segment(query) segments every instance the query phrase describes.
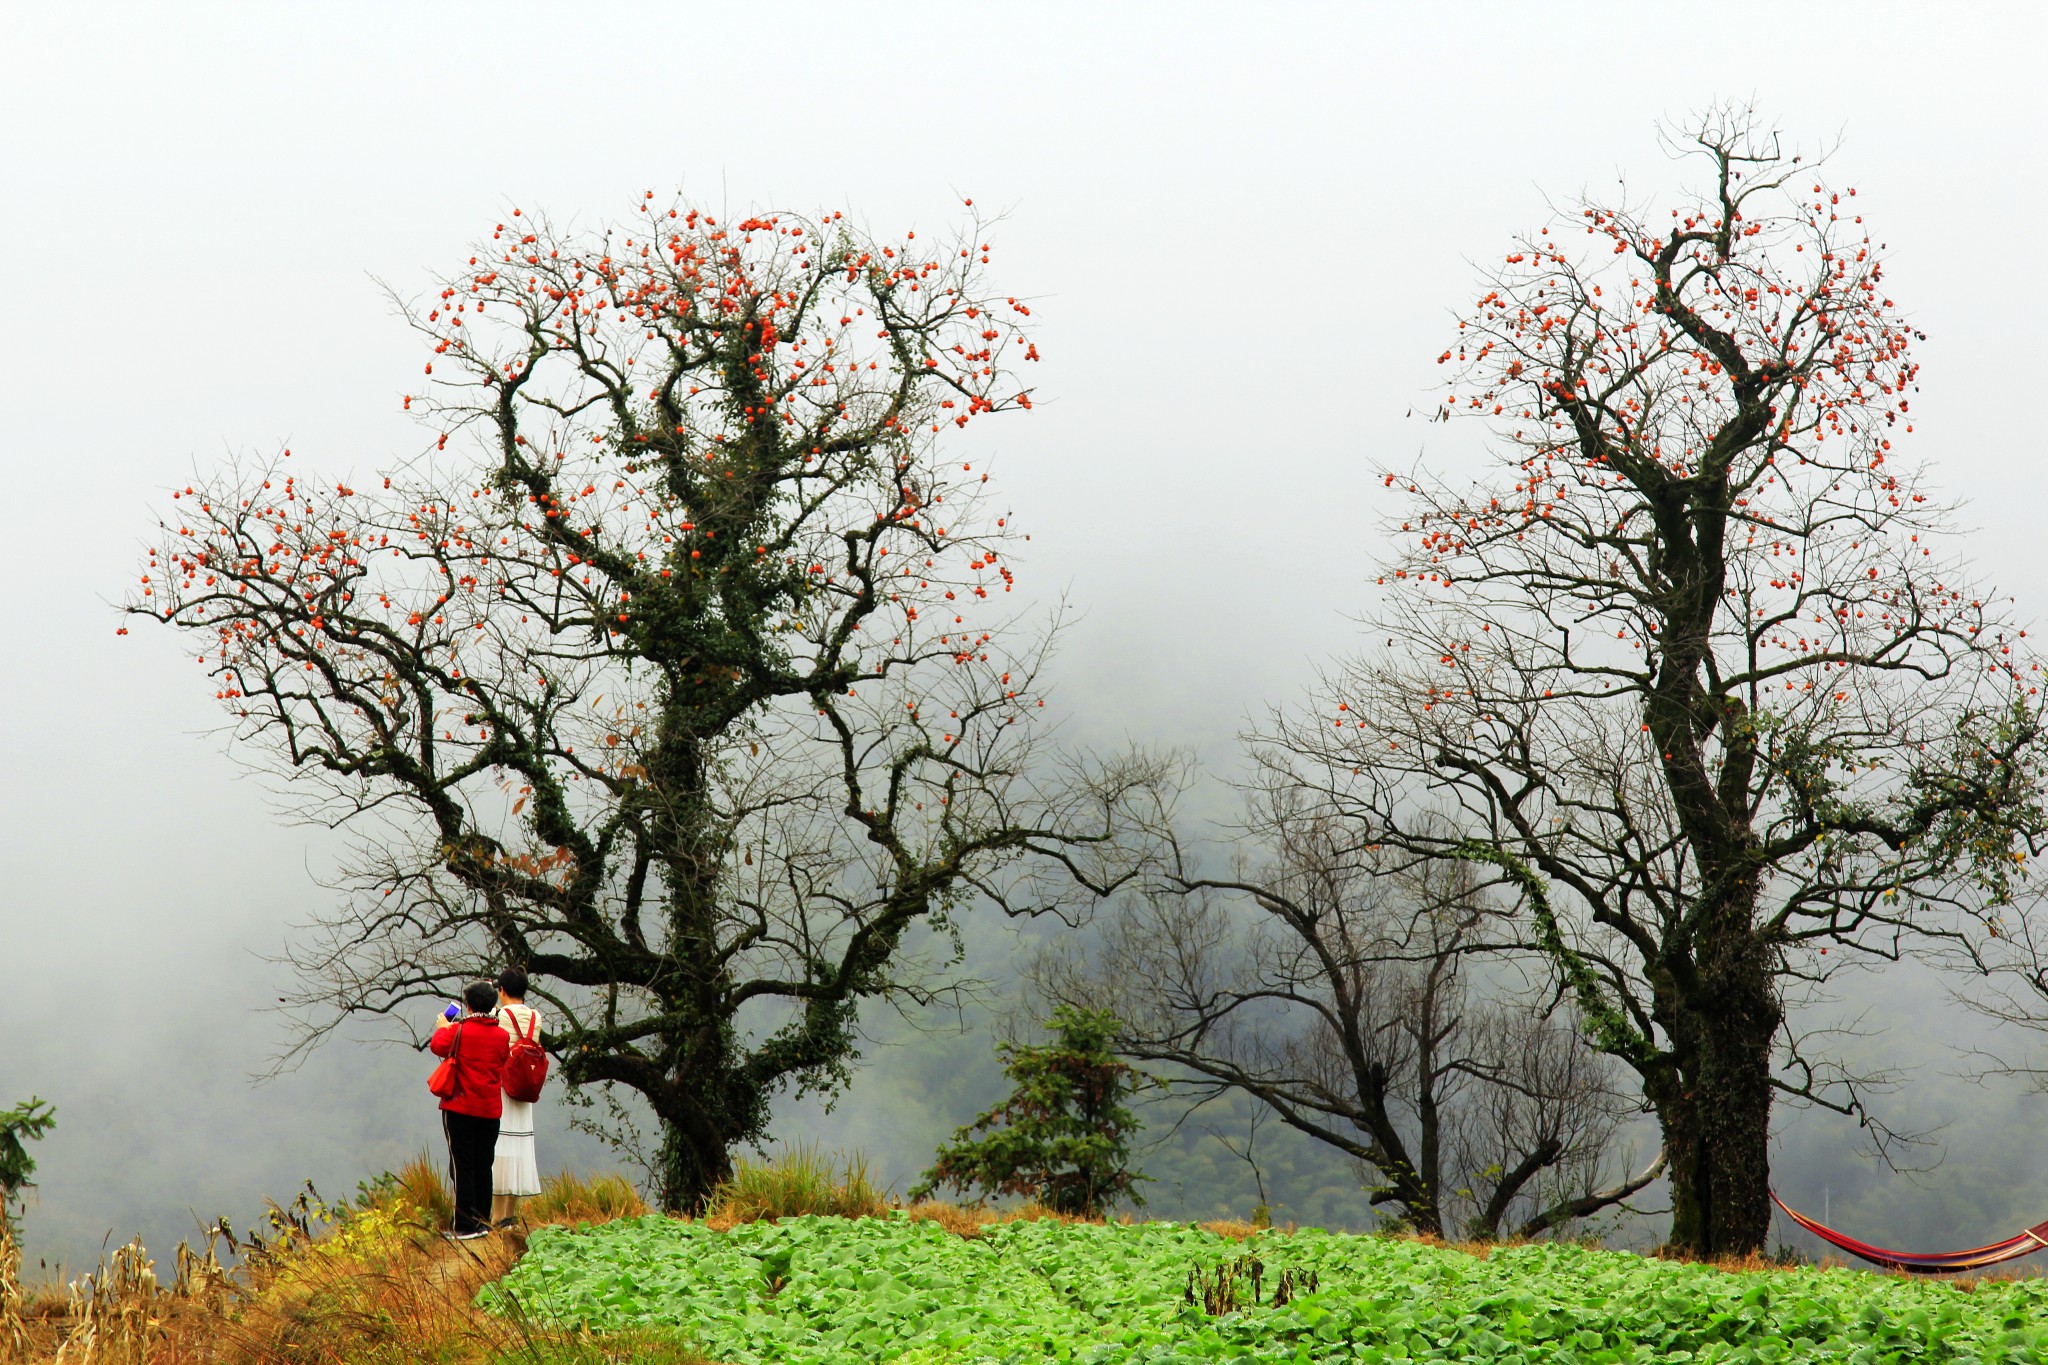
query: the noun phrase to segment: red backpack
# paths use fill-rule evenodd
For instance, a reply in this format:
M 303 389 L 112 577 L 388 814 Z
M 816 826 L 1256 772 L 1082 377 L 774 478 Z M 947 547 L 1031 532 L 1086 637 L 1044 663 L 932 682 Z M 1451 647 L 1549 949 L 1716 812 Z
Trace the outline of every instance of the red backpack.
M 550 1059 L 547 1053 L 537 1042 L 538 1015 L 530 1012 L 526 1034 L 522 1035 L 515 1030 L 508 1057 L 502 1072 L 502 1087 L 506 1096 L 512 1100 L 531 1103 L 537 1100 L 547 1077 Z

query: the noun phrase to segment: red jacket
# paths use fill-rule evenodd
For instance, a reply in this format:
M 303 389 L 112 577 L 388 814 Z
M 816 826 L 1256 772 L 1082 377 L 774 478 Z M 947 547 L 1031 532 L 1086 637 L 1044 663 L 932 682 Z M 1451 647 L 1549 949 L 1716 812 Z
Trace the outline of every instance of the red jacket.
M 510 1049 L 510 1037 L 493 1018 L 472 1016 L 463 1020 L 460 1025 L 445 1023 L 437 1028 L 430 1041 L 430 1051 L 443 1058 L 455 1054 L 459 1088 L 453 1098 L 441 1102 L 440 1109 L 479 1118 L 499 1119 L 502 1115 L 501 1077 Z M 460 1048 L 456 1048 L 457 1028 L 460 1027 Z

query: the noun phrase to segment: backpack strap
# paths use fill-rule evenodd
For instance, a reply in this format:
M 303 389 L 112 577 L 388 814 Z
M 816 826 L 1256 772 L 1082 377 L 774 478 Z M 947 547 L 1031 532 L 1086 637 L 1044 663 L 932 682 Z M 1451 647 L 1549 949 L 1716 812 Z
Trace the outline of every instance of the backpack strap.
M 523 1040 L 533 1044 L 536 1040 L 538 1024 L 538 1014 L 536 1010 L 529 1009 L 528 1013 L 527 1030 L 523 1036 Z

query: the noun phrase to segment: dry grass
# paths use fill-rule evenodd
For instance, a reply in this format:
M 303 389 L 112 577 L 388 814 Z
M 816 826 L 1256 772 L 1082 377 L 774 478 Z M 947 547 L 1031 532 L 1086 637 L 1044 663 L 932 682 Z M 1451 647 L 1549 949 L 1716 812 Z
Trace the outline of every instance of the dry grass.
M 450 1198 L 437 1164 L 422 1156 L 380 1186 L 355 1210 L 329 1209 L 313 1197 L 273 1210 L 268 1237 L 240 1242 L 246 1260 L 232 1272 L 223 1270 L 210 1244 L 204 1256 L 180 1245 L 177 1274 L 165 1285 L 139 1243 L 121 1249 L 93 1275 L 72 1283 L 68 1297 L 33 1299 L 22 1294 L 7 1243 L 0 1243 L 0 1360 L 82 1365 L 565 1365 L 634 1361 L 660 1365 L 709 1365 L 683 1341 L 660 1333 L 592 1334 L 556 1324 L 489 1315 L 473 1305 L 479 1287 L 501 1276 L 526 1248 L 524 1229 L 460 1244 L 442 1238 Z M 594 1222 L 646 1211 L 636 1193 L 620 1178 L 557 1175 L 523 1211 L 525 1224 Z
M 966 1207 L 939 1201 L 926 1200 L 910 1205 L 906 1210 L 907 1217 L 914 1221 L 935 1223 L 946 1231 L 962 1237 L 972 1238 L 980 1236 L 985 1228 L 997 1221 L 997 1214 L 985 1208 Z
M 716 1190 L 702 1221 L 715 1231 L 725 1231 L 743 1223 L 809 1215 L 855 1218 L 885 1216 L 898 1210 L 914 1221 L 932 1222 L 959 1236 L 976 1237 L 992 1225 L 1023 1221 L 1102 1222 L 1055 1211 L 1034 1201 L 999 1209 L 925 1199 L 907 1206 L 889 1196 L 871 1177 L 869 1163 L 862 1154 L 824 1153 L 810 1145 L 798 1144 L 766 1162 L 737 1162 L 733 1176 Z M 1118 1221 L 1132 1221 L 1127 1214 Z
M 441 1163 L 436 1161 L 428 1152 L 422 1151 L 397 1171 L 395 1191 L 397 1197 L 430 1225 L 445 1228 L 453 1224 L 453 1196 L 448 1177 Z
M 1262 1225 L 1246 1219 L 1228 1218 L 1206 1221 L 1198 1224 L 1203 1230 L 1217 1236 L 1236 1241 L 1244 1241 L 1259 1233 L 1274 1230 L 1268 1225 Z
M 0 1222 L 0 1360 L 25 1357 L 32 1351 L 31 1319 L 40 1309 L 22 1284 L 20 1276 L 21 1256 L 19 1245 L 4 1222 Z
M 936 1223 L 945 1230 L 964 1237 L 978 1237 L 989 1227 L 1007 1223 L 1047 1221 L 1071 1224 L 1108 1221 L 1061 1213 L 1034 1202 L 1012 1207 L 994 1209 L 978 1206 L 963 1206 L 935 1200 L 924 1200 L 906 1207 L 903 1211 L 910 1220 Z
M 809 1144 L 798 1144 L 769 1162 L 737 1162 L 732 1176 L 715 1190 L 704 1217 L 706 1225 L 722 1232 L 742 1223 L 808 1215 L 850 1217 L 878 1217 L 892 1207 L 890 1197 L 872 1178 L 864 1155 L 825 1154 Z
M 648 1206 L 630 1182 L 616 1174 L 586 1177 L 564 1172 L 544 1179 L 542 1193 L 523 1202 L 520 1211 L 521 1220 L 530 1225 L 592 1223 L 642 1216 L 648 1212 Z

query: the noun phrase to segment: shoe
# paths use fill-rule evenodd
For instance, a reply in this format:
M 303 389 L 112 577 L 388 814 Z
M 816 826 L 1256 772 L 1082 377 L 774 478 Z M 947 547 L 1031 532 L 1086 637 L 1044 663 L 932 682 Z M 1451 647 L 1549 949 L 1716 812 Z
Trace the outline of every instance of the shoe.
M 463 1241 L 481 1239 L 492 1235 L 492 1230 L 488 1228 L 453 1234 L 454 1240 Z
M 507 1217 L 497 1221 L 493 1226 L 497 1229 L 503 1230 L 515 1228 L 519 1224 L 519 1220 L 515 1217 Z

